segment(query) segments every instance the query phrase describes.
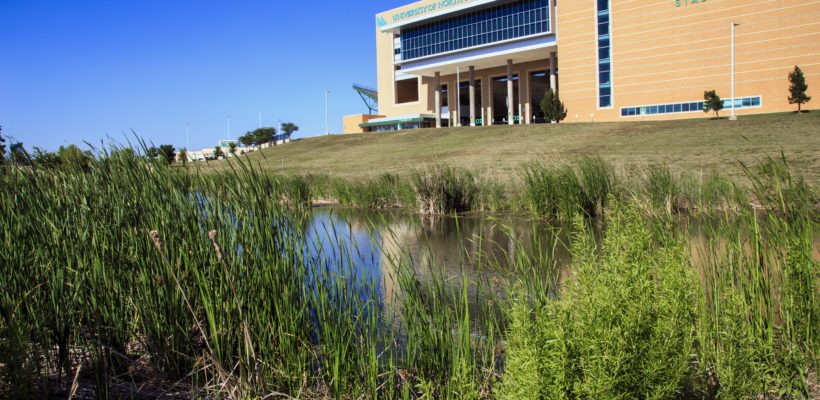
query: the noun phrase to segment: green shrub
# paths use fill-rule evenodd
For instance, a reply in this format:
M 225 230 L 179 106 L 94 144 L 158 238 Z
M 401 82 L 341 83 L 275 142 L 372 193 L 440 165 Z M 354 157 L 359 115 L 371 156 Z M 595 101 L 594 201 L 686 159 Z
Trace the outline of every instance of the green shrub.
M 674 398 L 681 392 L 693 353 L 695 317 L 693 286 L 695 282 L 682 243 L 674 238 L 665 238 L 659 243 L 643 225 L 643 220 L 635 209 L 616 210 L 599 250 L 583 227 L 573 243 L 573 264 L 574 276 L 560 299 L 542 306 L 535 314 L 536 346 L 510 342 L 510 353 L 527 355 L 534 347 L 539 352 L 541 397 L 554 399 L 595 398 L 640 398 L 663 399 Z M 515 380 L 505 381 L 501 396 L 512 397 L 516 392 L 529 391 L 529 378 L 517 385 Z M 527 365 L 531 356 L 509 358 L 507 369 L 513 371 L 530 371 Z M 509 332 L 510 337 L 520 337 L 521 332 Z M 514 322 L 512 329 L 520 329 Z

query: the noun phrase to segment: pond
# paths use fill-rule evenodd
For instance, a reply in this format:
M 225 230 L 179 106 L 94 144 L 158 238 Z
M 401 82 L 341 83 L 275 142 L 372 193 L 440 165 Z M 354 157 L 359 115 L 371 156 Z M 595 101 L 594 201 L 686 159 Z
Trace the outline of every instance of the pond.
M 516 215 L 474 214 L 456 217 L 427 217 L 405 210 L 369 210 L 345 208 L 314 207 L 302 224 L 312 254 L 327 261 L 332 266 L 328 271 L 351 271 L 359 284 L 352 284 L 349 289 L 358 288 L 364 296 L 371 291 L 370 282 L 377 282 L 376 292 L 380 298 L 382 309 L 396 315 L 401 312 L 401 305 L 394 301 L 402 296 L 395 277 L 397 263 L 408 263 L 421 284 L 443 284 L 453 291 L 459 291 L 466 288 L 471 318 L 479 319 L 489 299 L 505 297 L 501 282 L 510 281 L 520 272 L 515 262 L 523 256 L 548 267 L 541 272 L 554 283 L 553 289 L 557 292 L 571 274 L 570 266 L 572 258 L 570 247 L 573 230 L 571 224 L 555 224 Z M 702 278 L 702 257 L 708 257 L 710 245 L 709 230 L 726 221 L 681 220 L 681 228 L 688 230 L 690 260 Z M 815 233 L 815 260 L 820 260 L 820 232 Z M 595 236 L 599 239 L 603 230 L 601 222 L 595 222 Z M 742 246 L 751 252 L 751 246 L 747 243 Z M 402 330 L 396 322 L 394 328 Z

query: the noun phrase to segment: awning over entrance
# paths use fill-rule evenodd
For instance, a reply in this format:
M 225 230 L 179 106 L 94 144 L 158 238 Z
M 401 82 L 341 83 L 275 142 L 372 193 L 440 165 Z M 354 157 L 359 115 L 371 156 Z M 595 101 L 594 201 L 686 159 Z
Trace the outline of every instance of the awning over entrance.
M 464 71 L 466 67 L 473 66 L 477 70 L 505 66 L 508 60 L 512 58 L 515 64 L 548 59 L 551 53 L 558 51 L 555 35 L 544 35 L 520 40 L 486 46 L 449 54 L 423 59 L 407 61 L 400 64 L 402 74 L 408 74 L 433 77 L 437 71 L 443 76 L 455 74 L 458 66 Z

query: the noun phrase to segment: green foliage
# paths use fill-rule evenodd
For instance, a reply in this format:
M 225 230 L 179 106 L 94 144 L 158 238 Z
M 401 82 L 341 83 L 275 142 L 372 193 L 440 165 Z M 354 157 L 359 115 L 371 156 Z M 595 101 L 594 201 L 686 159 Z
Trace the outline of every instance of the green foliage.
M 559 95 L 550 89 L 546 94 L 540 105 L 543 112 L 544 112 L 546 120 L 555 123 L 559 123 L 565 119 L 567 115 L 567 110 L 564 104 L 560 99 Z
M 716 118 L 719 118 L 719 113 L 723 108 L 723 101 L 717 94 L 715 90 L 704 91 L 704 113 L 714 112 Z
M 38 147 L 34 147 L 33 163 L 40 168 L 53 169 L 61 167 L 61 160 L 60 156 L 56 153 L 47 151 L 42 149 Z
M 57 154 L 63 167 L 69 170 L 88 172 L 91 168 L 94 161 L 94 155 L 89 151 L 84 151 L 75 145 L 70 145 L 68 146 L 61 146 L 58 150 Z
M 290 136 L 295 132 L 299 130 L 299 127 L 295 124 L 291 122 L 285 122 L 287 123 L 282 123 L 280 129 L 281 132 L 289 137 Z
M 255 145 L 255 138 L 249 133 L 246 134 L 239 137 L 239 141 L 243 146 L 248 147 Z
M 533 317 L 533 311 L 530 307 L 528 299 L 515 299 L 508 313 L 510 321 L 507 337 L 507 352 L 505 362 L 506 366 L 502 383 L 496 387 L 496 397 L 500 400 L 525 400 L 529 399 L 536 400 L 543 398 L 542 393 L 543 378 L 554 379 L 558 376 L 542 377 L 540 370 L 542 366 L 540 357 L 543 349 L 538 347 L 543 344 L 537 337 L 537 331 Z M 555 343 L 553 340 L 545 343 Z M 560 398 L 560 397 L 545 397 L 547 398 Z M 519 293 L 522 288 L 518 288 Z
M 32 157 L 24 147 L 23 143 L 18 142 L 16 143 L 12 143 L 9 150 L 10 156 L 10 161 L 17 165 L 29 165 L 32 161 Z
M 159 154 L 163 160 L 170 164 L 174 163 L 176 160 L 176 150 L 174 146 L 169 144 L 159 146 Z
M 229 154 L 233 155 L 231 156 L 236 156 L 238 147 L 236 143 L 234 142 L 230 142 L 228 148 Z
M 808 86 L 803 73 L 799 66 L 795 66 L 794 70 L 788 74 L 790 84 L 789 91 L 789 96 L 788 98 L 789 104 L 798 104 L 798 113 L 802 112 L 802 105 L 811 101 L 811 96 L 807 95 Z
M 585 157 L 577 160 L 579 181 L 581 188 L 581 208 L 586 215 L 594 217 L 598 215 L 602 215 L 607 206 L 607 202 L 610 196 L 614 191 L 617 184 L 617 179 L 614 166 L 610 163 L 599 157 Z
M 145 149 L 145 154 L 147 158 L 152 159 L 156 159 L 161 156 L 160 155 L 160 149 L 154 146 L 149 147 Z
M 559 300 L 543 304 L 536 304 L 533 329 L 523 332 L 510 331 L 508 338 L 532 338 L 509 342 L 509 353 L 518 355 L 508 359 L 508 369 L 521 372 L 521 385 L 518 377 L 505 378 L 500 398 L 513 398 L 519 393 L 530 393 L 529 397 L 558 399 L 593 398 L 633 398 L 674 399 L 681 392 L 693 353 L 695 317 L 694 277 L 688 263 L 686 252 L 680 240 L 672 236 L 656 238 L 643 226 L 643 220 L 634 208 L 623 210 L 616 209 L 600 248 L 596 249 L 589 233 L 576 235 L 573 246 L 573 277 Z M 538 379 L 532 378 L 533 352 L 537 352 Z M 528 317 L 514 315 L 511 330 L 519 329 L 521 323 L 517 321 Z M 534 381 L 540 383 L 538 395 L 533 394 Z M 527 314 L 524 309 L 513 307 L 514 313 Z M 576 225 L 584 232 L 583 224 L 576 218 Z
M 259 146 L 263 144 L 268 143 L 272 141 L 276 135 L 276 129 L 271 127 L 264 127 L 248 132 L 239 138 L 240 142 L 247 146 L 252 145 Z
M 2 126 L 0 126 L 0 165 L 3 165 L 6 161 L 6 140 L 2 135 Z
M 570 220 L 579 210 L 581 202 L 581 185 L 575 172 L 569 165 L 555 166 L 549 166 L 541 162 L 536 162 L 528 165 L 524 171 L 524 192 L 523 196 L 530 211 L 537 216 L 553 219 Z
M 215 146 L 213 153 L 213 157 L 216 159 L 219 159 L 224 157 L 225 155 L 223 149 L 222 150 L 221 146 Z
M 679 205 L 680 188 L 670 168 L 666 165 L 655 165 L 648 168 L 645 178 L 645 190 L 653 208 L 664 211 L 669 214 L 680 209 Z
M 411 180 L 416 199 L 416 204 L 421 214 L 448 214 L 468 211 L 472 210 L 478 191 L 478 185 L 475 176 L 470 172 L 454 168 L 445 164 L 436 164 L 413 172 Z
M 178 154 L 179 159 L 185 166 L 189 160 L 189 156 L 187 148 L 182 147 L 184 148 L 181 148 Z

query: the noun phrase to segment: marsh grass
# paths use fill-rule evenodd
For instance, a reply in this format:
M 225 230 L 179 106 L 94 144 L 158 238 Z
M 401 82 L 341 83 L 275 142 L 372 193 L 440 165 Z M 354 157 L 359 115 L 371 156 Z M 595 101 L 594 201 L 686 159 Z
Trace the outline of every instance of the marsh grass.
M 479 183 L 474 174 L 468 171 L 455 168 L 445 164 L 436 164 L 414 171 L 411 176 L 411 180 L 419 213 L 428 215 L 435 214 L 450 214 L 469 211 L 475 207 L 479 189 Z
M 4 167 L 0 176 L 0 333 L 0 395 L 12 398 L 40 398 L 66 393 L 72 386 L 83 385 L 100 398 L 179 392 L 194 398 L 296 397 L 301 398 L 746 398 L 763 395 L 785 398 L 809 398 L 807 376 L 818 369 L 818 264 L 813 255 L 816 194 L 798 177 L 792 176 L 784 157 L 747 168 L 752 187 L 745 191 L 717 175 L 690 181 L 663 168 L 651 169 L 638 178 L 622 175 L 604 161 L 590 158 L 559 166 L 529 164 L 521 186 L 487 184 L 489 178 L 440 164 L 418 171 L 410 179 L 386 175 L 357 187 L 320 175 L 297 177 L 265 176 L 242 157 L 219 176 L 200 174 L 138 157 L 134 152 L 104 153 L 84 171 L 31 167 Z M 428 258 L 424 275 L 406 251 L 381 261 L 381 274 L 365 274 L 358 264 L 363 250 L 339 237 L 340 227 L 323 227 L 332 245 L 320 243 L 304 228 L 311 200 L 345 192 L 351 205 L 374 207 L 411 203 L 422 213 L 451 214 L 492 207 L 506 190 L 517 190 L 532 216 L 574 221 L 572 273 L 561 277 L 555 257 L 560 241 L 539 242 L 529 251 L 510 232 L 512 248 L 507 257 L 493 261 L 464 245 L 461 262 L 477 265 L 477 274 L 444 275 L 442 261 Z M 696 256 L 686 250 L 687 232 L 679 217 L 681 199 L 705 209 L 736 207 L 736 215 L 722 215 Z M 138 367 L 150 370 L 152 380 L 133 373 Z M 387 278 L 395 289 L 386 292 Z M 606 225 L 602 235 L 592 230 Z

